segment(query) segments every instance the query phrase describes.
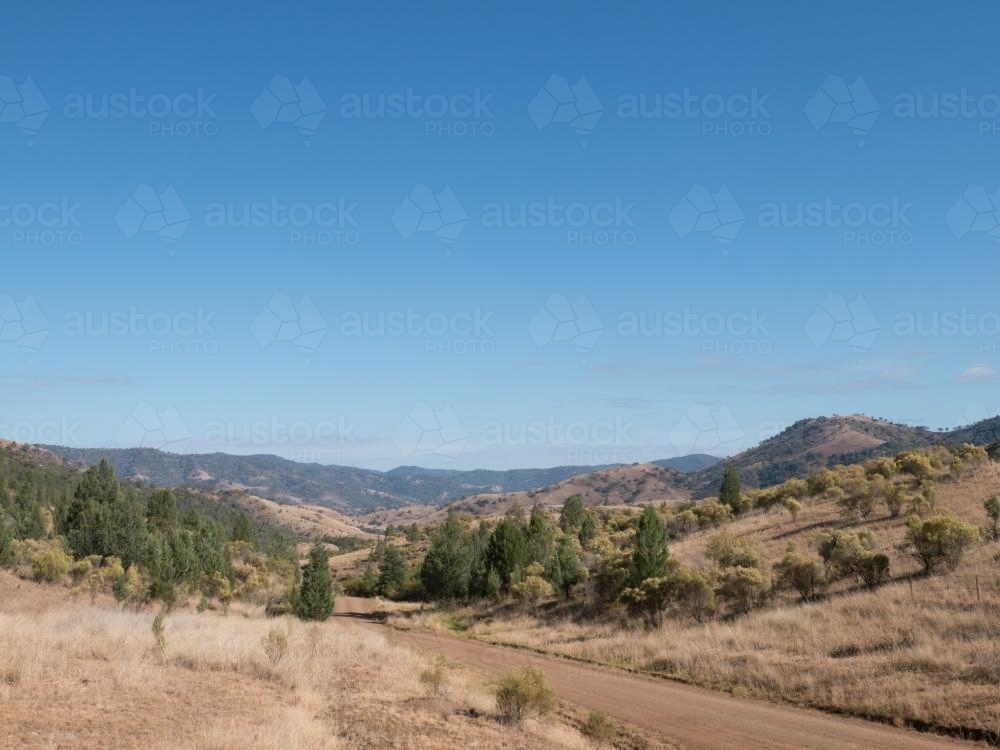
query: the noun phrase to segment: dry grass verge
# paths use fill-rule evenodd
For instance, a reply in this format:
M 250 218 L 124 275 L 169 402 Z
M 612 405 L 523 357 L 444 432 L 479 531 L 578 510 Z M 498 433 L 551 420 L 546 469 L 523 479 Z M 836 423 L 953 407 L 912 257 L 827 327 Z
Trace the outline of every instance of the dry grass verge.
M 22 582 L 0 572 L 0 747 L 90 749 L 149 748 L 153 750 L 320 750 L 350 748 L 587 747 L 580 733 L 557 720 L 527 723 L 521 728 L 504 727 L 491 719 L 493 699 L 475 677 L 448 668 L 440 694 L 432 696 L 420 678 L 431 662 L 409 649 L 394 645 L 373 628 L 342 621 L 311 625 L 289 620 L 266 620 L 255 612 L 234 610 L 229 616 L 181 611 L 166 615 L 163 653 L 157 650 L 152 629 L 154 612 L 132 613 L 71 600 L 63 590 Z

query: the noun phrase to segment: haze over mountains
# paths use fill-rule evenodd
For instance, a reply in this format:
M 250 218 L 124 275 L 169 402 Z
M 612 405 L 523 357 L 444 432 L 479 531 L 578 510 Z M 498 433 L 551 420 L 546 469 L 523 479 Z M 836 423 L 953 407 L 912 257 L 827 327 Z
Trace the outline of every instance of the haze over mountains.
M 732 462 L 739 470 L 746 486 L 768 486 L 836 464 L 860 462 L 869 458 L 932 445 L 969 443 L 988 445 L 1000 439 L 1000 416 L 950 431 L 936 431 L 855 415 L 804 419 L 758 445 L 724 460 L 701 453 L 637 465 L 575 466 L 497 471 L 483 469 L 464 471 L 403 466 L 384 472 L 348 466 L 298 463 L 272 455 L 174 454 L 147 448 L 121 449 L 78 449 L 59 446 L 43 446 L 67 460 L 90 466 L 106 455 L 121 475 L 161 486 L 190 486 L 219 491 L 241 489 L 281 503 L 322 505 L 350 514 L 415 505 L 441 507 L 451 505 L 472 512 L 494 512 L 511 503 L 560 502 L 569 494 L 580 492 L 589 503 L 614 505 L 710 496 L 717 492 L 725 463 Z

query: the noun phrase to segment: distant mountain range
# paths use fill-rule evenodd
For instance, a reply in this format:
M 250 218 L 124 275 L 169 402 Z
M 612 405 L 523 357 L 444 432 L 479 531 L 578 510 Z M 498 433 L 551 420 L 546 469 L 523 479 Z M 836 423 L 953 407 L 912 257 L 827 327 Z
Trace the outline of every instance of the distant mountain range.
M 197 454 L 174 454 L 148 448 L 120 449 L 79 449 L 49 445 L 43 447 L 62 458 L 87 466 L 107 457 L 121 476 L 146 482 L 152 485 L 174 487 L 189 486 L 220 491 L 242 489 L 278 502 L 295 504 L 306 503 L 326 506 L 348 513 L 359 513 L 379 508 L 416 504 L 443 505 L 468 495 L 490 492 L 511 492 L 540 488 L 607 467 L 576 466 L 498 471 L 484 470 L 465 471 L 404 466 L 384 472 L 345 466 L 295 462 L 268 454 L 243 456 L 223 453 Z M 679 467 L 701 466 L 718 460 L 710 456 L 686 456 L 667 460 L 666 465 L 675 464 Z
M 695 454 L 652 462 L 660 471 L 651 474 L 649 469 L 632 469 L 633 479 L 627 466 L 569 466 L 501 471 L 430 469 L 406 466 L 383 472 L 346 466 L 300 463 L 267 454 L 244 456 L 221 453 L 203 454 L 174 454 L 146 448 L 126 449 L 77 449 L 60 446 L 41 446 L 67 460 L 90 466 L 106 455 L 120 475 L 160 486 L 188 486 L 221 491 L 239 489 L 282 503 L 323 505 L 350 514 L 414 505 L 442 507 L 464 498 L 463 507 L 493 506 L 471 496 L 495 498 L 510 493 L 525 493 L 532 498 L 561 497 L 569 486 L 585 493 L 592 487 L 595 496 L 588 501 L 609 504 L 647 502 L 659 493 L 666 499 L 709 496 L 717 493 L 726 462 L 736 465 L 746 487 L 768 486 L 839 463 L 853 463 L 914 448 L 969 442 L 988 446 L 1000 439 L 1000 416 L 951 431 L 937 431 L 856 415 L 805 419 L 752 448 L 723 461 L 711 455 Z

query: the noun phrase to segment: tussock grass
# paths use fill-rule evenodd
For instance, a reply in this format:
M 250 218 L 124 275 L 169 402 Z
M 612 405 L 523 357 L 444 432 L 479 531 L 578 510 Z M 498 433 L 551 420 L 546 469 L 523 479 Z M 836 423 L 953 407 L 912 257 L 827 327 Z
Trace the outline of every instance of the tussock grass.
M 491 719 L 495 702 L 481 679 L 450 666 L 437 697 L 419 677 L 434 665 L 431 658 L 390 642 L 381 631 L 350 622 L 304 623 L 294 620 L 270 621 L 248 606 L 235 607 L 229 616 L 181 610 L 165 615 L 162 648 L 157 647 L 152 628 L 154 612 L 135 613 L 73 600 L 63 590 L 22 582 L 0 572 L 0 748 L 148 748 L 152 750 L 337 750 L 348 748 L 586 747 L 578 731 L 554 719 L 510 729 Z M 279 659 L 272 643 L 286 639 Z

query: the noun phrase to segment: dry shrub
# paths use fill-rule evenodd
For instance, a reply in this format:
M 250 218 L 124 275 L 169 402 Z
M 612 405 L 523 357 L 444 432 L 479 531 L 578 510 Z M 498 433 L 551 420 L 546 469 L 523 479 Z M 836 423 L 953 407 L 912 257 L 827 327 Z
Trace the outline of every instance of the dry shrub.
M 556 705 L 556 694 L 549 685 L 545 676 L 541 669 L 534 667 L 526 667 L 518 671 L 513 672 L 501 678 L 495 689 L 496 703 L 500 721 L 510 724 L 518 724 L 528 717 L 541 717 L 551 712 Z

